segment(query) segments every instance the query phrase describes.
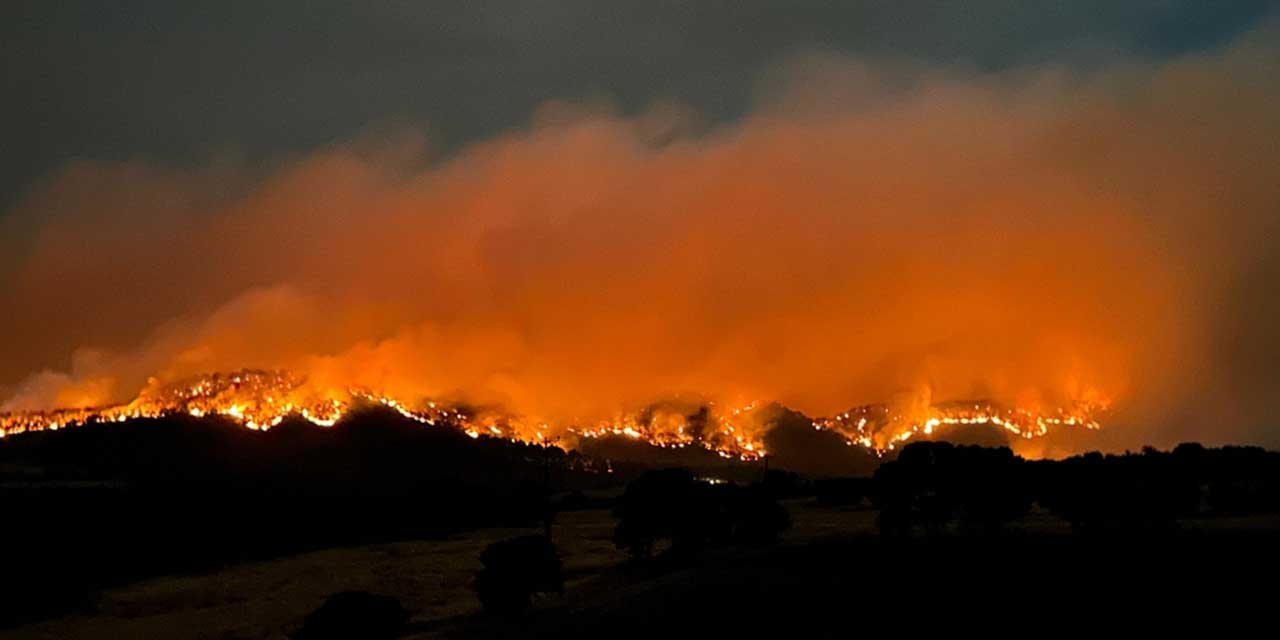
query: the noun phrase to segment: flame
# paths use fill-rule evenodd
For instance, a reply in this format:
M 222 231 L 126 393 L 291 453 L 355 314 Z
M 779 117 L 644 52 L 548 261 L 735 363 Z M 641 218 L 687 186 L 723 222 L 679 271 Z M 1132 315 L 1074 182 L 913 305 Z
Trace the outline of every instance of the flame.
M 1015 437 L 1028 440 L 1049 435 L 1053 429 L 1076 427 L 1092 430 L 1101 429 L 1097 417 L 1109 409 L 1109 402 L 1099 399 L 1093 394 L 1088 398 L 1077 401 L 1072 407 L 1039 411 L 1023 408 L 1006 408 L 989 401 L 947 403 L 931 405 L 917 415 L 892 410 L 888 405 L 862 405 L 833 416 L 814 420 L 814 430 L 834 432 L 850 443 L 857 444 L 882 455 L 887 451 L 892 451 L 913 438 L 933 435 L 940 427 L 967 425 L 992 425 L 1003 429 Z
M 754 461 L 768 455 L 764 442 L 768 427 L 757 402 L 725 408 L 713 402 L 678 400 L 662 402 L 588 426 L 553 424 L 494 409 L 476 409 L 433 401 L 413 402 L 363 388 L 317 389 L 286 371 L 245 370 L 228 374 L 215 373 L 164 386 L 153 380 L 132 402 L 113 406 L 0 413 L 0 438 L 21 433 L 58 430 L 65 427 L 185 414 L 198 418 L 218 416 L 254 430 L 268 430 L 294 415 L 321 427 L 331 427 L 359 406 L 382 405 L 421 425 L 455 428 L 475 440 L 483 436 L 545 446 L 575 447 L 583 441 L 617 436 L 665 449 L 702 448 L 724 458 Z M 1094 396 L 1076 402 L 1073 407 L 1039 411 L 1023 408 L 1005 408 L 988 401 L 935 404 L 920 410 L 898 411 L 885 404 L 863 405 L 812 422 L 814 429 L 834 433 L 851 446 L 859 446 L 881 455 L 916 437 L 931 436 L 941 428 L 959 425 L 995 425 L 1022 439 L 1040 438 L 1060 428 L 1100 429 L 1097 416 L 1108 409 L 1109 403 Z

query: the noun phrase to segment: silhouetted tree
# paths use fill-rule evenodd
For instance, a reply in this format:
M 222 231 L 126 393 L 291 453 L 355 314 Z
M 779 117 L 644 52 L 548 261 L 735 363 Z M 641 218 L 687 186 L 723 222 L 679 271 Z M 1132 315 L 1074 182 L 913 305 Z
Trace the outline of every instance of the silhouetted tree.
M 1176 455 L 1147 448 L 1140 454 L 1104 455 L 1095 452 L 1055 462 L 1051 461 L 1036 463 L 1041 504 L 1071 523 L 1077 532 L 1155 532 L 1172 530 L 1177 516 L 1197 513 L 1201 500 L 1200 480 L 1195 469 L 1204 462 L 1191 446 Z
M 614 541 L 618 547 L 625 550 L 635 559 L 647 559 L 659 540 L 670 540 L 673 555 L 691 555 L 701 550 L 708 541 L 716 520 L 723 520 L 715 511 L 714 501 L 709 499 L 709 485 L 697 481 L 687 469 L 666 469 L 645 473 L 628 485 L 615 509 L 615 515 L 619 520 L 615 530 Z
M 650 557 L 656 544 L 664 539 L 670 541 L 669 557 L 686 560 L 692 558 L 709 545 L 736 543 L 765 544 L 773 541 L 790 526 L 790 516 L 763 485 L 746 488 L 733 485 L 714 485 L 695 479 L 689 471 L 680 468 L 646 472 L 629 485 L 614 510 L 619 522 L 615 530 L 614 543 L 640 561 Z
M 883 464 L 874 477 L 877 505 L 880 509 L 881 533 L 887 535 L 906 535 L 917 523 L 932 535 L 937 535 L 956 517 L 989 533 L 997 532 L 1005 522 L 1023 515 L 1030 509 L 1033 493 L 1029 487 L 1023 461 L 1006 448 L 985 448 L 977 446 L 954 446 L 945 442 L 916 442 L 904 447 L 896 460 Z
M 535 593 L 563 592 L 562 565 L 555 548 L 544 535 L 529 535 L 501 541 L 489 545 L 482 553 L 480 559 L 483 567 L 477 574 L 474 585 L 478 597 L 486 611 L 503 615 L 515 615 L 525 610 L 531 603 Z
M 985 448 L 970 446 L 955 449 L 956 458 L 946 477 L 961 519 L 969 525 L 976 526 L 988 533 L 996 533 L 1007 522 L 1028 514 L 1033 500 L 1033 493 L 1023 460 L 1014 455 L 1009 448 Z
M 1240 514 L 1270 512 L 1280 512 L 1280 453 L 1253 447 L 1230 446 L 1208 451 L 1213 455 L 1205 456 L 1203 478 L 1207 508 L 1216 513 Z

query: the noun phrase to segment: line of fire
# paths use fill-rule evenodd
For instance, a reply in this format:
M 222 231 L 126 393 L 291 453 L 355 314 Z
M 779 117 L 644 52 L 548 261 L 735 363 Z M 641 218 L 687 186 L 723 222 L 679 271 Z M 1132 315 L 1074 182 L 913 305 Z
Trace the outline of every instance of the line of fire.
M 766 402 L 727 407 L 703 399 L 656 402 L 636 411 L 620 412 L 614 419 L 592 424 L 557 424 L 526 418 L 507 410 L 426 400 L 410 401 L 363 388 L 318 389 L 285 370 L 246 370 L 211 374 L 169 384 L 153 383 L 130 402 L 111 406 L 0 413 L 0 437 L 86 425 L 185 414 L 196 417 L 219 416 L 252 430 L 267 430 L 293 415 L 321 427 L 331 427 L 347 414 L 362 407 L 382 405 L 426 426 L 459 429 L 472 438 L 488 437 L 572 449 L 581 441 L 619 436 L 662 448 L 700 447 L 725 458 L 753 461 L 768 455 L 762 438 L 770 424 L 759 415 Z M 1075 406 L 1042 410 L 1001 406 L 989 400 L 942 402 L 917 410 L 900 410 L 885 404 L 866 404 L 811 421 L 814 429 L 838 434 L 848 446 L 858 446 L 881 455 L 914 438 L 932 436 L 954 426 L 989 425 L 1005 430 L 1014 438 L 1033 439 L 1067 428 L 1097 430 L 1109 404 L 1098 400 L 1076 402 Z

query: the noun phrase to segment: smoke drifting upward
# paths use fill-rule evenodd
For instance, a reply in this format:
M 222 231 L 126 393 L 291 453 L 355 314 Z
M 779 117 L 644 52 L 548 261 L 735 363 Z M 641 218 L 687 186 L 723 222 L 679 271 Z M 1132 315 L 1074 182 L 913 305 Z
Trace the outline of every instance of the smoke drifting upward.
M 92 405 L 132 398 L 147 382 L 244 367 L 289 369 L 320 385 L 362 385 L 407 397 L 455 397 L 507 406 L 549 420 L 587 420 L 677 392 L 695 392 L 726 401 L 775 400 L 814 416 L 880 400 L 905 403 L 987 398 L 1018 406 L 1049 406 L 1102 397 L 1115 407 L 1102 446 L 1165 445 L 1178 440 L 1277 442 L 1264 420 L 1277 401 L 1276 219 L 1280 209 L 1280 96 L 1275 83 L 1280 57 L 1260 32 L 1224 50 L 1158 65 L 1126 60 L 1089 73 L 1046 67 L 989 75 L 812 56 L 781 66 L 751 116 L 709 131 L 675 106 L 626 117 L 599 106 L 550 103 L 526 127 L 439 158 L 416 136 L 380 135 L 262 167 L 221 160 L 199 169 L 78 161 L 49 177 L 19 205 L 1 250 L 0 327 L 8 355 L 0 365 L 5 410 Z

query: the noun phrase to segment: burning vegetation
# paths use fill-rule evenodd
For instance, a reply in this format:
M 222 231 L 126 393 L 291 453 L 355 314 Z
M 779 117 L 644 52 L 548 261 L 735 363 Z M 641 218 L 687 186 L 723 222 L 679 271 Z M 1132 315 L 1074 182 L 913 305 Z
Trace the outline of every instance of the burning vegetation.
M 172 412 L 219 414 L 260 430 L 293 413 L 326 425 L 362 402 L 377 402 L 469 433 L 566 446 L 604 436 L 754 459 L 770 443 L 769 400 L 822 420 L 799 420 L 805 435 L 878 452 L 974 423 L 1029 448 L 1069 455 L 1083 444 L 1038 436 L 1096 427 L 1099 411 L 1114 402 L 1102 449 L 1168 446 L 1190 436 L 1210 442 L 1274 440 L 1277 280 L 1275 144 L 1280 129 L 1275 38 L 1269 29 L 1217 50 L 1162 64 L 1130 59 L 1077 76 L 1052 68 L 973 74 L 963 69 L 914 70 L 893 81 L 850 59 L 797 59 L 741 118 L 709 128 L 681 109 L 618 110 L 573 102 L 548 104 L 522 125 L 454 149 L 412 131 L 364 136 L 286 159 L 191 163 L 78 161 L 49 176 L 16 204 L 0 234 L 0 334 L 7 337 L 0 375 L 0 426 L 6 433 Z M 294 373 L 206 376 L 248 367 Z
M 0 413 L 0 437 L 28 432 L 47 431 L 82 425 L 186 414 L 196 417 L 220 416 L 253 430 L 267 430 L 294 415 L 321 427 L 330 427 L 348 413 L 363 406 L 383 405 L 426 426 L 459 429 L 472 438 L 491 437 L 538 445 L 574 448 L 583 440 L 618 437 L 666 449 L 698 447 L 728 459 L 757 460 L 767 454 L 763 438 L 772 425 L 770 414 L 758 401 L 730 408 L 702 398 L 675 397 L 592 424 L 564 424 L 530 419 L 508 410 L 425 399 L 412 401 L 363 388 L 319 389 L 285 370 L 244 370 L 232 373 L 213 373 L 170 384 L 153 381 L 129 403 L 98 407 Z M 812 422 L 814 430 L 833 432 L 848 444 L 882 454 L 913 438 L 932 436 L 947 428 L 962 425 L 993 425 L 1025 440 L 1048 435 L 1057 428 L 1099 429 L 1098 416 L 1108 408 L 1105 401 L 1094 399 L 1066 408 L 1039 410 L 1002 407 L 990 400 L 933 404 L 916 410 L 896 409 L 886 404 L 862 405 Z
M 932 435 L 942 429 L 962 425 L 991 425 L 1002 429 L 1017 437 L 1028 439 L 1049 435 L 1051 429 L 1066 427 L 1081 427 L 1092 431 L 1101 428 L 1097 418 L 1109 405 L 1101 400 L 1083 401 L 1070 408 L 1056 408 L 1045 411 L 1002 407 L 990 401 L 981 400 L 970 402 L 950 402 L 929 406 L 917 415 L 895 411 L 886 405 L 862 405 L 831 417 L 819 419 L 813 422 L 815 430 L 827 430 L 839 434 L 848 444 L 857 444 L 880 453 L 893 450 L 914 437 Z

